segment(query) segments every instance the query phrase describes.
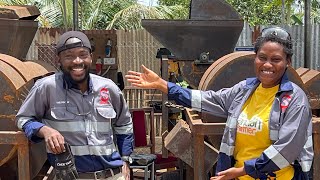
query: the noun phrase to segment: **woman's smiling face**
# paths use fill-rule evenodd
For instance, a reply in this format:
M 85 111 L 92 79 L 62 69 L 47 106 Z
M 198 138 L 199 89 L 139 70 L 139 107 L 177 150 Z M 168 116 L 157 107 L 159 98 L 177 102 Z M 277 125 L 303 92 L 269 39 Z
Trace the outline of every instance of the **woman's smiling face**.
M 291 61 L 287 56 L 282 45 L 276 42 L 268 41 L 266 41 L 257 52 L 254 63 L 255 71 L 257 78 L 261 81 L 262 85 L 264 88 L 268 88 L 273 87 L 279 84 L 283 75 L 284 74 L 287 67 L 291 62 Z

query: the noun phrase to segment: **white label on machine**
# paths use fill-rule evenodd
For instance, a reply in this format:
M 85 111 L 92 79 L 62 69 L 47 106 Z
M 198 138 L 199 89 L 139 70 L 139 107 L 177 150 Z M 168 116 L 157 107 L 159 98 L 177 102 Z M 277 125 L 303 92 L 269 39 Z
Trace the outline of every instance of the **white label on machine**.
M 104 65 L 114 65 L 116 63 L 115 58 L 104 58 L 104 62 L 103 60 Z

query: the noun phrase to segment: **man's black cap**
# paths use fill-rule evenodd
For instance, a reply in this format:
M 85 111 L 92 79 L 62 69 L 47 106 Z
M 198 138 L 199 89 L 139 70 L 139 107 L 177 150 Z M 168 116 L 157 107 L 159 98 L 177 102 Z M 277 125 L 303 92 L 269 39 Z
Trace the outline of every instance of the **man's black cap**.
M 92 50 L 90 42 L 87 36 L 83 33 L 79 31 L 69 31 L 61 35 L 57 44 L 57 54 L 65 50 L 74 48 L 79 47 L 85 47 L 89 49 L 91 53 Z

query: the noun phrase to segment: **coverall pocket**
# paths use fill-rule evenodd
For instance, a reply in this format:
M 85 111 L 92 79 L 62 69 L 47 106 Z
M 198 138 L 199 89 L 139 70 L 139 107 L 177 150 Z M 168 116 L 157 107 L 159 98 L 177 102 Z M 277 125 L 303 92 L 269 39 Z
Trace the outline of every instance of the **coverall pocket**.
M 78 114 L 77 108 L 75 107 L 68 107 L 68 112 L 65 107 L 54 107 L 52 108 L 51 109 L 51 115 L 54 119 L 61 120 L 74 120 L 76 117 L 75 113 L 76 114 Z
M 98 113 L 98 114 L 104 118 L 111 119 L 116 117 L 116 113 L 112 107 L 98 107 L 96 108 Z

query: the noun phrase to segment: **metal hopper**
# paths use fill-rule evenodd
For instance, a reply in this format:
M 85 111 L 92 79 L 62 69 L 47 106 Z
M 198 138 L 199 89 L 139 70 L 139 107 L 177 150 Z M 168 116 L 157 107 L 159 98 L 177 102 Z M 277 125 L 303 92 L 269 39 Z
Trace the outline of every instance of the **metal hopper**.
M 0 47 L 0 53 L 7 54 L 15 57 L 19 59 L 24 59 L 27 53 L 31 43 L 38 28 L 38 22 L 34 21 L 40 14 L 39 10 L 34 6 L 5 6 L 0 8 L 0 32 L 1 36 Z
M 198 87 L 200 80 L 207 68 L 216 60 L 223 56 L 232 52 L 238 40 L 240 34 L 243 28 L 243 21 L 238 14 L 229 4 L 222 0 L 191 0 L 190 17 L 186 20 L 142 20 L 142 26 L 174 55 L 179 63 L 182 75 L 192 88 L 197 88 Z
M 228 4 L 222 0 L 195 0 L 191 1 L 190 16 L 189 20 L 142 20 L 142 26 L 163 45 L 173 53 L 178 60 L 192 60 L 199 59 L 200 54 L 209 52 L 210 59 L 216 60 L 224 55 L 232 52 L 243 28 L 243 22 L 236 11 Z

